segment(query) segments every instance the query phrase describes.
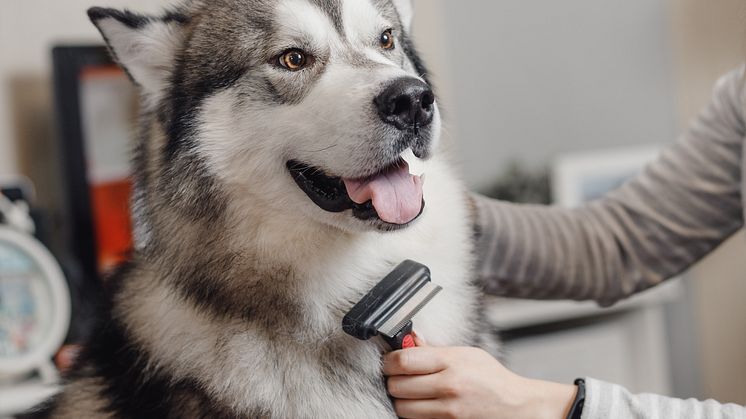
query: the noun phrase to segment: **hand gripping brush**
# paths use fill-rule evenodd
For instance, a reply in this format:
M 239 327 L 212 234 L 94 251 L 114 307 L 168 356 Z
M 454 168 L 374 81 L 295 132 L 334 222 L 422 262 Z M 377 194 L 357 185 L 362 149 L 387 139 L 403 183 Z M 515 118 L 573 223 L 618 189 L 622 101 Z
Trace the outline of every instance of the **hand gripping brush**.
M 442 287 L 432 283 L 429 269 L 425 266 L 411 260 L 407 260 L 399 265 L 356 304 L 343 319 L 343 330 L 348 334 L 361 340 L 366 340 L 380 334 L 393 350 L 414 347 L 415 345 L 412 333 L 413 327 L 412 318 L 441 291 Z

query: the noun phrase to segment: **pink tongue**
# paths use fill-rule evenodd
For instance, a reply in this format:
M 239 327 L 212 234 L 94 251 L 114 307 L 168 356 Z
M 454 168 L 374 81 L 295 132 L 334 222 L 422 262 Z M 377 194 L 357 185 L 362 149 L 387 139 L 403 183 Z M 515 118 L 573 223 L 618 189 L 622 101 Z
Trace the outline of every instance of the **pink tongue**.
M 363 204 L 371 200 L 378 215 L 384 222 L 400 225 L 407 224 L 416 218 L 421 213 L 423 196 L 423 183 L 420 177 L 411 175 L 406 163 L 388 171 L 370 178 L 360 179 L 343 179 L 350 198 L 357 204 Z

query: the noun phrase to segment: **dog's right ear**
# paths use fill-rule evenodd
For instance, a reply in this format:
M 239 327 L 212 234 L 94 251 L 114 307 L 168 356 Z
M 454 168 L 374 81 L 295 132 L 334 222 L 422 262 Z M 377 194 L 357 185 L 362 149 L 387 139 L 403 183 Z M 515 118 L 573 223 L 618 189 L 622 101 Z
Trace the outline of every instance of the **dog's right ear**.
M 88 10 L 88 15 L 103 36 L 113 56 L 129 75 L 144 91 L 147 95 L 156 96 L 160 94 L 167 82 L 172 68 L 176 52 L 182 44 L 184 37 L 186 18 L 176 13 L 171 13 L 163 17 L 155 17 L 140 15 L 127 11 L 96 7 Z

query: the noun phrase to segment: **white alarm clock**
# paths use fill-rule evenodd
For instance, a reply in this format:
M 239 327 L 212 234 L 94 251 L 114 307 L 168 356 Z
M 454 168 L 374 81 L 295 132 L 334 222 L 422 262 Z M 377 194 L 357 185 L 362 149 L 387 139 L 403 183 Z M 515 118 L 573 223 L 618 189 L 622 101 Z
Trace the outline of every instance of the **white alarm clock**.
M 33 228 L 25 203 L 12 203 L 0 194 L 0 277 L 0 417 L 24 412 L 55 393 L 59 377 L 52 361 L 53 356 L 63 343 L 70 324 L 70 294 L 60 266 L 46 248 L 32 236 Z

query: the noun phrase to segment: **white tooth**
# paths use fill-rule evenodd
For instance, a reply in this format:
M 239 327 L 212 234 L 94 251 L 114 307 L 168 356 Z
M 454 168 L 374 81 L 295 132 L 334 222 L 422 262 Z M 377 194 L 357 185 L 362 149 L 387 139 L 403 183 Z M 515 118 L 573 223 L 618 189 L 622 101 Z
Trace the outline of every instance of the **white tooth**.
M 409 148 L 400 155 L 402 159 L 407 162 L 409 169 L 410 174 L 414 176 L 423 176 L 425 169 L 425 162 L 414 154 L 412 148 Z

